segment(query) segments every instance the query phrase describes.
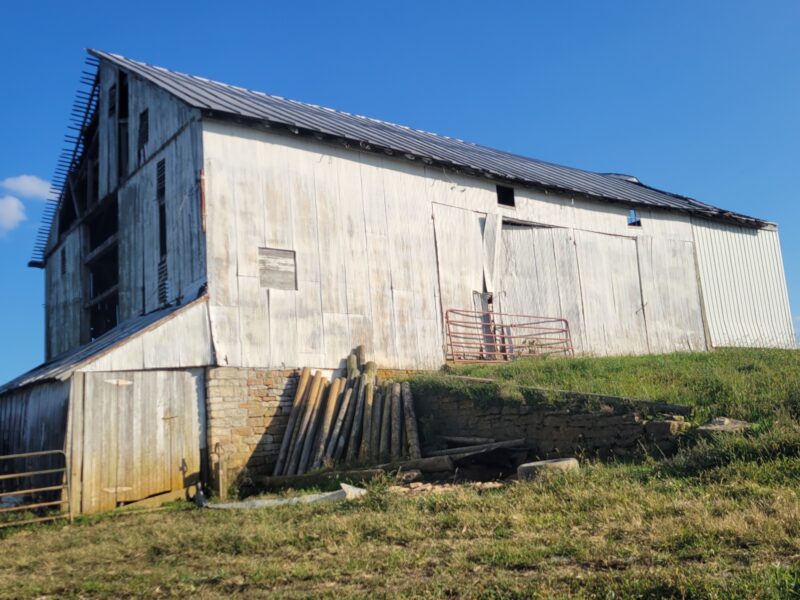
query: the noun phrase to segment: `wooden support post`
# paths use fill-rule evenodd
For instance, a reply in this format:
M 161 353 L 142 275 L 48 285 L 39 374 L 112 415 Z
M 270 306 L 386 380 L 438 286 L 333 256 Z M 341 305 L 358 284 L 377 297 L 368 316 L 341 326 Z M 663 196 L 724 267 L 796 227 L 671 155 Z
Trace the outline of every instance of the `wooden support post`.
M 404 382 L 401 387 L 406 429 L 409 454 L 411 459 L 417 459 L 421 458 L 421 453 L 415 411 L 409 382 Z
M 297 467 L 299 464 L 306 432 L 312 415 L 312 406 L 319 392 L 322 385 L 322 373 L 317 371 L 313 379 L 308 392 L 304 401 L 304 407 L 301 421 L 298 426 L 296 434 L 293 438 L 293 446 L 291 450 L 285 472 L 286 475 L 292 475 L 297 474 Z
M 381 428 L 383 412 L 383 393 L 379 389 L 375 394 L 373 403 L 372 418 L 372 423 L 368 455 L 369 460 L 374 461 L 379 460 L 380 452 L 380 446 Z
M 359 445 L 361 437 L 361 432 L 363 423 L 364 401 L 366 382 L 366 375 L 362 374 L 358 379 L 357 391 L 355 397 L 353 417 L 349 434 L 345 462 L 349 464 L 354 462 L 358 455 Z
M 360 345 L 356 348 L 355 352 L 357 359 L 357 363 L 358 367 L 363 369 L 366 364 L 366 354 L 364 345 Z
M 387 382 L 383 389 L 383 408 L 381 422 L 379 443 L 378 460 L 383 461 L 388 461 L 390 457 L 390 450 L 389 452 L 391 429 L 391 417 L 392 413 L 391 402 L 391 391 L 392 387 L 391 382 Z
M 358 361 L 357 356 L 352 352 L 347 358 L 346 364 L 346 368 L 347 378 L 348 382 L 357 378 L 359 374 Z
M 300 457 L 295 474 L 301 474 L 305 473 L 310 459 L 322 413 L 321 407 L 324 396 L 329 384 L 325 378 L 310 406 L 310 417 L 300 453 Z
M 345 390 L 341 404 L 338 410 L 338 414 L 336 420 L 325 454 L 326 461 L 335 462 L 335 458 L 340 436 L 343 432 L 344 422 L 350 408 L 353 391 L 353 387 L 349 387 Z
M 340 391 L 345 382 L 345 378 L 336 378 L 329 388 L 327 402 L 325 408 L 325 412 L 321 426 L 317 446 L 312 465 L 312 469 L 320 468 L 323 457 L 338 408 L 341 397 Z
M 359 458 L 360 462 L 367 462 L 369 459 L 370 446 L 372 435 L 374 400 L 375 395 L 374 390 L 374 381 L 368 381 L 366 385 L 365 392 L 362 438 L 360 443 Z
M 278 475 L 282 473 L 287 457 L 291 442 L 292 433 L 298 418 L 302 404 L 302 400 L 310 378 L 310 368 L 304 368 L 301 373 L 292 406 L 286 429 L 281 444 L 277 461 L 272 475 Z
M 402 456 L 402 412 L 401 385 L 398 383 L 393 383 L 391 390 L 391 424 L 390 447 L 390 455 L 392 461 L 399 461 Z
M 347 457 L 345 452 L 348 446 L 352 428 L 355 418 L 357 398 L 358 394 L 358 379 L 356 379 L 352 388 L 350 388 L 351 394 L 344 421 L 337 443 L 333 459 L 335 463 Z
M 217 457 L 216 470 L 217 490 L 217 494 L 220 499 L 223 500 L 227 499 L 228 484 L 226 468 L 224 458 L 224 452 L 220 443 L 217 443 L 215 447 L 215 453 Z

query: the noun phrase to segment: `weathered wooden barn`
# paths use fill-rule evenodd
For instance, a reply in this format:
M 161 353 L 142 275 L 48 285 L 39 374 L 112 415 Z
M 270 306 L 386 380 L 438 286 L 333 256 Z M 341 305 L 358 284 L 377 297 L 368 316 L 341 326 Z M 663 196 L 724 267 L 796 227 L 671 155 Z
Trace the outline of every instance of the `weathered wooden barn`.
M 447 311 L 533 315 L 568 324 L 571 346 L 577 354 L 603 355 L 705 350 L 723 346 L 791 347 L 795 342 L 776 224 L 649 187 L 631 176 L 594 173 L 538 161 L 443 136 L 227 85 L 92 50 L 76 124 L 80 134 L 60 164 L 60 184 L 31 265 L 44 269 L 46 281 L 46 363 L 0 388 L 0 454 L 65 447 L 71 468 L 73 508 L 87 513 L 182 488 L 196 480 L 208 452 L 218 445 L 232 455 L 253 459 L 253 447 L 268 462 L 281 430 L 235 434 L 232 423 L 246 408 L 218 408 L 212 390 L 235 369 L 279 372 L 267 399 L 278 404 L 265 418 L 283 414 L 280 386 L 290 385 L 291 370 L 301 366 L 336 369 L 352 347 L 362 344 L 383 368 L 436 369 L 455 351 L 447 337 Z M 479 321 L 475 359 L 499 354 L 513 342 L 486 342 L 486 321 Z

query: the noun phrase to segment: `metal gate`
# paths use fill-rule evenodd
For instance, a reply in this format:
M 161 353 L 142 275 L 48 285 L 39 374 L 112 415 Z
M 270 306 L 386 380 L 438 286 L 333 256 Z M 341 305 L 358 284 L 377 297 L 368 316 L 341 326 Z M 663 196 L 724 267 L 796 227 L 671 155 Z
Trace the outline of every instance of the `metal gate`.
M 574 356 L 569 324 L 566 319 L 512 314 L 489 311 L 449 309 L 446 313 L 447 349 L 448 359 L 457 362 L 501 362 L 524 356 L 538 356 L 557 355 Z
M 73 512 L 70 504 L 69 467 L 65 452 L 61 450 L 51 450 L 0 456 L 0 480 L 3 484 L 0 493 L 0 528 L 50 521 L 65 518 L 72 520 Z M 31 512 L 39 516 L 28 518 L 14 519 L 13 515 Z

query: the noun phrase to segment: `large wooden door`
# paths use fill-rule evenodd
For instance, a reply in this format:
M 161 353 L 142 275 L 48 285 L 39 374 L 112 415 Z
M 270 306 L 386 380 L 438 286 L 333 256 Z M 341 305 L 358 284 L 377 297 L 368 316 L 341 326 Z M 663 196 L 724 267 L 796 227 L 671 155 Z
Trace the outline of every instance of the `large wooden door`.
M 185 488 L 197 480 L 200 466 L 200 442 L 199 403 L 203 402 L 202 370 L 177 371 L 91 372 L 84 374 L 82 417 L 82 431 L 74 433 L 74 441 L 82 448 L 81 499 L 81 513 L 91 513 L 112 509 L 118 505 Z

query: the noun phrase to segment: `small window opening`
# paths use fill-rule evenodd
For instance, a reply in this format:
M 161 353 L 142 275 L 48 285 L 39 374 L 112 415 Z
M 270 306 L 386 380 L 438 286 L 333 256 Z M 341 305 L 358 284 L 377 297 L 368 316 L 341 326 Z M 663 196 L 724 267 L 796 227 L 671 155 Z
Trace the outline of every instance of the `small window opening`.
M 170 288 L 168 272 L 167 253 L 167 227 L 166 204 L 166 183 L 165 160 L 163 159 L 157 162 L 156 175 L 156 197 L 158 205 L 159 254 L 158 279 L 158 294 L 159 304 L 163 305 L 167 303 L 170 295 Z
M 60 252 L 60 272 L 62 276 L 66 276 L 66 257 L 65 248 L 62 248 Z
M 637 211 L 634 209 L 630 209 L 627 219 L 628 226 L 632 226 L 641 227 L 641 220 L 638 215 Z
M 90 219 L 87 221 L 88 241 L 88 248 L 90 252 L 96 249 L 107 240 L 118 233 L 118 215 L 117 200 L 115 196 L 110 199 L 105 201 L 106 206 Z
M 118 177 L 120 181 L 127 175 L 129 166 L 128 162 L 129 154 L 128 145 L 129 139 L 128 109 L 129 105 L 128 90 L 128 79 L 126 73 L 119 73 L 119 98 L 117 143 Z
M 89 315 L 89 339 L 93 340 L 99 337 L 116 326 L 119 319 L 118 309 L 119 305 L 119 298 L 117 288 L 119 277 L 119 258 L 117 248 L 113 247 L 110 251 L 104 254 L 89 265 L 89 284 L 91 300 L 88 307 Z
M 258 255 L 260 284 L 262 288 L 285 290 L 298 290 L 297 280 L 296 253 L 292 250 L 269 248 L 258 248 Z
M 116 111 L 117 99 L 117 88 L 116 83 L 109 88 L 108 95 L 108 115 L 111 116 L 115 115 Z
M 128 114 L 129 99 L 128 96 L 128 78 L 126 73 L 120 71 L 119 76 L 119 117 L 122 119 L 128 119 Z
M 147 108 L 139 114 L 137 151 L 138 159 L 140 163 L 144 160 L 144 150 L 149 140 L 149 112 Z
M 94 299 L 117 286 L 119 278 L 119 267 L 118 252 L 115 246 L 109 252 L 105 253 L 91 264 L 89 268 L 90 297 Z
M 96 339 L 105 333 L 116 327 L 119 318 L 118 309 L 118 294 L 114 294 L 93 305 L 90 310 L 90 339 Z
M 497 196 L 497 204 L 510 207 L 515 207 L 515 192 L 514 188 L 508 186 L 498 185 L 496 186 Z

